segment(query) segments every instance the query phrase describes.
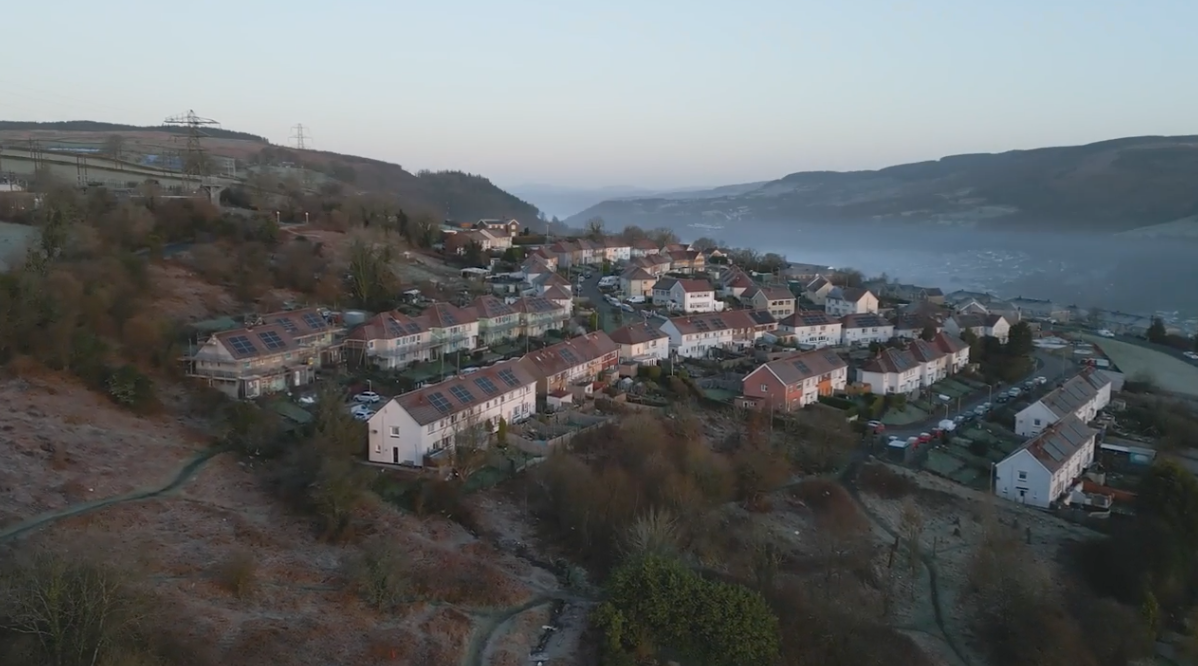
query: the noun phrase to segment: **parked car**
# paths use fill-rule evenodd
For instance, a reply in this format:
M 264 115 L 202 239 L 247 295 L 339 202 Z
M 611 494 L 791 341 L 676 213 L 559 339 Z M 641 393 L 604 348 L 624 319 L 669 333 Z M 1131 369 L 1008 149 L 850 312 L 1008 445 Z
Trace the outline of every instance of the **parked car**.
M 306 394 L 308 395 L 302 395 L 297 398 L 297 402 L 302 405 L 306 405 L 308 406 L 316 404 L 317 400 L 314 395 Z
M 1013 398 L 1008 394 L 1001 394 L 995 398 L 995 402 L 999 404 L 1004 404 L 1010 401 Z
M 967 415 L 964 414 L 960 414 L 953 419 L 954 423 L 960 425 L 967 421 L 968 419 Z
M 359 404 L 360 405 L 355 405 L 351 408 L 350 412 L 353 417 L 360 420 L 368 420 L 375 412 L 365 405 Z
M 875 433 L 880 433 L 885 431 L 885 425 L 880 421 L 872 420 L 868 421 L 866 425 L 869 430 Z
M 1047 378 L 1043 376 L 1037 376 L 1034 381 L 1038 385 L 1043 385 L 1047 383 Z
M 461 374 L 464 375 L 472 374 L 479 371 L 481 369 L 477 367 L 469 367 L 462 369 Z
M 371 391 L 364 391 L 354 396 L 354 401 L 361 403 L 367 403 L 372 404 L 377 403 L 381 400 L 381 396 L 375 392 Z
M 922 444 L 930 442 L 932 439 L 932 435 L 926 432 L 922 432 L 918 437 L 918 442 Z
M 1191 351 L 1182 352 L 1184 356 L 1192 360 L 1198 360 L 1198 352 Z

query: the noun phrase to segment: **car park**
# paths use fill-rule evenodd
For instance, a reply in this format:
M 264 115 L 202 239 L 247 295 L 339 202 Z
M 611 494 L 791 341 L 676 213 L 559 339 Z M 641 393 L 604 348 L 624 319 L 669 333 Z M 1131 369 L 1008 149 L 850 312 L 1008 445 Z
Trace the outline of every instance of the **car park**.
M 354 400 L 359 403 L 367 403 L 372 404 L 380 402 L 381 396 L 375 392 L 367 390 L 369 391 L 364 391 L 354 396 Z

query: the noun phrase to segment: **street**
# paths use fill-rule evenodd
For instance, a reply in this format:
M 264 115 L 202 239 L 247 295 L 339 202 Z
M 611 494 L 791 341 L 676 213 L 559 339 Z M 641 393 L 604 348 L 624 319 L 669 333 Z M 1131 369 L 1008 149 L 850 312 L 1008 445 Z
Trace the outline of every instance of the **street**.
M 1037 362 L 1037 368 L 1031 373 L 1014 384 L 1004 385 L 999 391 L 1015 386 L 1019 386 L 1025 381 L 1037 376 L 1044 376 L 1048 381 L 1046 388 L 1052 388 L 1059 382 L 1072 376 L 1076 371 L 1078 366 L 1070 360 L 1045 352 L 1035 352 L 1034 356 Z M 901 426 L 887 427 L 884 435 L 905 438 L 919 435 L 923 432 L 927 432 L 945 418 L 945 414 L 941 412 L 920 423 Z M 960 411 L 953 409 L 954 403 L 949 404 L 948 419 L 960 414 L 971 412 L 985 402 L 993 402 L 994 392 L 980 392 L 978 396 L 961 401 Z
M 599 280 L 602 276 L 600 270 L 596 267 L 592 267 L 590 277 L 584 281 L 581 288 L 577 288 L 577 282 L 574 283 L 579 296 L 587 298 L 600 314 L 602 328 L 609 332 L 621 326 L 618 321 L 629 323 L 642 320 L 640 314 L 626 312 L 606 301 L 604 293 L 598 287 Z M 617 297 L 619 292 L 613 292 Z

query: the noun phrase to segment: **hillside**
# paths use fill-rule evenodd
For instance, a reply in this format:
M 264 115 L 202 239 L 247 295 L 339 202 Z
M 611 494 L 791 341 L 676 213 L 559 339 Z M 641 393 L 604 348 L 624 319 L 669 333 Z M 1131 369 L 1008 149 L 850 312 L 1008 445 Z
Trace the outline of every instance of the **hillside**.
M 402 208 L 447 218 L 468 220 L 489 217 L 513 218 L 530 223 L 539 216 L 536 207 L 500 189 L 483 176 L 453 171 L 412 173 L 397 164 L 366 157 L 272 145 L 262 137 L 247 133 L 206 127 L 205 149 L 213 156 L 236 159 L 239 175 L 245 175 L 247 167 L 302 167 L 314 172 L 312 181 L 319 184 L 335 181 L 341 184 L 344 190 L 394 196 Z M 137 162 L 180 154 L 183 149 L 181 128 L 167 126 L 145 127 L 89 121 L 76 121 L 48 123 L 0 121 L 0 145 L 26 149 L 31 139 L 44 151 L 110 153 L 114 148 L 113 136 L 119 136 L 120 157 Z
M 695 222 L 755 221 L 760 222 L 802 222 L 911 221 L 1005 228 L 1031 228 L 1054 231 L 1117 232 L 1177 220 L 1198 213 L 1198 191 L 1191 186 L 1198 176 L 1198 136 L 1126 138 L 1079 146 L 951 156 L 933 161 L 894 166 L 874 171 L 840 172 L 823 171 L 794 173 L 746 191 L 689 193 L 687 198 L 661 197 L 606 201 L 572 216 L 567 223 L 576 224 L 599 215 L 613 225 L 668 226 L 679 228 Z

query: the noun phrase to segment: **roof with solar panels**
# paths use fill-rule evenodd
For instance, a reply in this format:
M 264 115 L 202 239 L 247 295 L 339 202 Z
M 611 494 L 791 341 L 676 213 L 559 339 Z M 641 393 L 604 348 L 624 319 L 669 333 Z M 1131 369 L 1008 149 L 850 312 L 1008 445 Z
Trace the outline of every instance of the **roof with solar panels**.
M 691 335 L 729 330 L 741 330 L 756 329 L 760 327 L 768 327 L 777 323 L 776 319 L 766 310 L 732 310 L 720 312 L 686 315 L 670 318 L 670 322 L 674 325 L 681 335 Z
M 521 358 L 521 363 L 530 373 L 539 378 L 546 378 L 554 376 L 575 367 L 591 362 L 618 351 L 616 343 L 603 331 L 595 331 L 530 353 Z
M 358 340 L 388 340 L 417 335 L 428 330 L 423 322 L 397 311 L 391 311 L 378 314 L 372 317 L 353 329 L 348 335 L 347 339 Z
M 1025 449 L 1039 461 L 1048 470 L 1054 472 L 1066 464 L 1097 435 L 1097 431 L 1089 427 L 1072 413 L 1052 424 L 1039 434 L 1014 451 L 1008 458 Z
M 393 399 L 418 423 L 423 426 L 458 413 L 527 386 L 535 384 L 536 379 L 516 362 L 505 362 L 488 367 L 468 375 L 461 375 L 422 389 L 401 395 Z
M 785 385 L 790 386 L 811 378 L 818 377 L 847 367 L 847 362 L 834 352 L 828 349 L 817 349 L 776 360 L 762 365 L 745 379 L 763 369 L 773 374 Z
M 299 347 L 306 337 L 326 334 L 334 327 L 315 307 L 300 310 L 277 312 L 256 317 L 244 327 L 214 334 L 213 338 L 221 344 L 237 360 L 273 355 L 291 351 Z

